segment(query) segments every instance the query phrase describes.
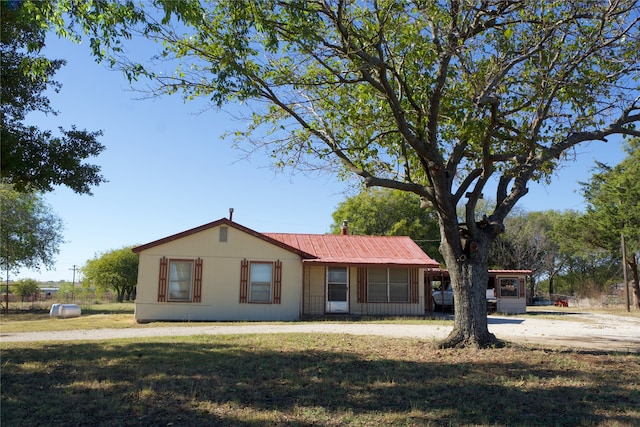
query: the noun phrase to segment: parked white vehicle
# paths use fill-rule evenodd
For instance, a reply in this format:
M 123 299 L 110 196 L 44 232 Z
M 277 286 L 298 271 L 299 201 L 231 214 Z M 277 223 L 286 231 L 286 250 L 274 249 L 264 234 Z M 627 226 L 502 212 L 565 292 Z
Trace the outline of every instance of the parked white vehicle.
M 455 306 L 453 291 L 449 282 L 446 282 L 443 288 L 432 291 L 433 311 L 443 311 L 446 309 L 454 310 Z M 486 290 L 487 312 L 491 313 L 496 311 L 496 305 L 497 301 L 494 288 L 490 288 Z
M 449 282 L 445 282 L 441 288 L 433 290 L 432 295 L 433 307 L 433 311 L 444 311 L 445 308 L 450 309 L 453 311 L 454 307 L 454 303 L 453 290 Z

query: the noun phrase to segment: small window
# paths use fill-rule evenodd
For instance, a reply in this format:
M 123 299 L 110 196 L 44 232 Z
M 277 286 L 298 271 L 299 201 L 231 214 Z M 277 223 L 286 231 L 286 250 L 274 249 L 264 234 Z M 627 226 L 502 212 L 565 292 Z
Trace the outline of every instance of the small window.
M 227 242 L 228 236 L 228 227 L 220 227 L 219 230 L 219 242 Z
M 346 302 L 348 299 L 348 271 L 346 267 L 329 267 L 327 274 L 327 301 L 332 302 Z
M 519 294 L 518 279 L 516 278 L 501 278 L 499 284 L 500 282 L 500 297 L 509 297 L 518 298 Z
M 257 263 L 252 262 L 250 265 L 250 285 L 249 302 L 258 303 L 267 303 L 271 302 L 273 271 L 273 263 Z
M 184 301 L 191 301 L 191 296 L 193 285 L 193 261 L 177 261 L 171 260 L 169 263 L 168 299 L 170 301 L 175 301 L 179 302 Z

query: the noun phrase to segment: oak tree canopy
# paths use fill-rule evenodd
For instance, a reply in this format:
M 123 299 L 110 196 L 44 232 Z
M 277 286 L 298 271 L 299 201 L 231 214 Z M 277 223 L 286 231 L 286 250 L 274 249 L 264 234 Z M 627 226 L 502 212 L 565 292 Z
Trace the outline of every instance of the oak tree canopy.
M 52 106 L 45 93 L 46 89 L 60 90 L 61 85 L 52 79 L 54 75 L 66 62 L 60 59 L 51 60 L 39 55 L 45 44 L 46 28 L 16 2 L 1 1 L 0 39 L 1 65 L 0 138 L 2 154 L 0 158 L 0 175 L 3 181 L 14 185 L 14 189 L 24 192 L 36 191 L 49 192 L 57 185 L 63 185 L 80 194 L 91 194 L 91 188 L 105 182 L 98 165 L 86 163 L 86 159 L 99 155 L 106 148 L 96 140 L 103 132 L 80 130 L 73 126 L 69 129 L 59 128 L 57 132 L 26 124 L 25 120 L 32 111 L 56 116 L 57 112 Z
M 463 1 L 415 0 L 346 1 L 342 0 L 206 0 L 119 2 L 58 0 L 38 7 L 43 18 L 58 28 L 70 28 L 69 23 L 86 30 L 96 55 L 122 67 L 130 78 L 149 77 L 155 95 L 179 93 L 186 99 L 207 98 L 215 105 L 246 102 L 250 125 L 237 131 L 238 142 L 267 150 L 277 167 L 331 170 L 342 176 L 359 176 L 366 186 L 379 186 L 415 193 L 437 213 L 441 237 L 440 251 L 452 278 L 457 309 L 454 329 L 443 346 L 487 346 L 497 341 L 488 329 L 484 304 L 489 249 L 505 218 L 527 191 L 528 182 L 548 179 L 560 161 L 572 155 L 577 144 L 605 140 L 612 135 L 640 135 L 635 126 L 640 118 L 638 75 L 640 60 L 640 5 L 632 0 L 523 2 L 504 0 Z M 124 56 L 127 38 L 137 34 L 161 42 L 153 63 Z M 475 212 L 483 194 L 497 201 L 491 212 Z M 456 207 L 465 204 L 465 218 L 459 222 Z M 175 72 L 167 72 L 167 65 L 175 65 Z

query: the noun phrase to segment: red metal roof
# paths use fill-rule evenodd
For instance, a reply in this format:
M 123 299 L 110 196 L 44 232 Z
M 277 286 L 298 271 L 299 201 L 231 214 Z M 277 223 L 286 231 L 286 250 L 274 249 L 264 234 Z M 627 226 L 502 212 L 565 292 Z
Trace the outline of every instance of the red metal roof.
M 375 236 L 341 235 L 297 234 L 283 233 L 262 233 L 267 237 L 281 242 L 288 246 L 294 247 L 317 258 L 304 260 L 305 263 L 334 264 L 353 264 L 368 265 L 375 264 L 416 266 L 427 267 L 437 267 L 439 264 L 424 253 L 420 247 L 410 238 L 405 236 Z

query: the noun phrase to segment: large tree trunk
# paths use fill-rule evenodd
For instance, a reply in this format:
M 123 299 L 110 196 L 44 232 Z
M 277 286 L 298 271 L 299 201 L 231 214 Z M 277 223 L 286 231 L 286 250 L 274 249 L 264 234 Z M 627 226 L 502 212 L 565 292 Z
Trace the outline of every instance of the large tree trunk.
M 449 272 L 454 295 L 455 312 L 454 321 L 454 330 L 440 344 L 441 348 L 462 347 L 469 347 L 482 348 L 499 345 L 500 341 L 488 329 L 486 301 L 486 291 L 489 277 L 488 270 L 488 261 L 489 249 L 495 238 L 496 232 L 490 225 L 483 228 L 473 227 L 475 231 L 474 235 L 466 235 L 461 238 L 461 230 L 466 233 L 466 229 L 458 229 L 457 221 L 453 230 L 452 224 L 446 225 L 441 222 L 441 243 L 440 250 L 444 258 L 446 266 Z
M 467 262 L 458 262 L 451 266 L 447 265 L 454 291 L 455 311 L 454 329 L 446 339 L 439 344 L 443 347 L 477 347 L 482 348 L 498 344 L 497 338 L 488 329 L 486 302 L 486 293 L 488 278 L 488 269 L 487 264 Z
M 638 265 L 636 256 L 634 255 L 629 263 L 630 268 L 633 278 L 633 287 L 635 299 L 634 305 L 636 309 L 640 309 L 640 287 L 638 269 Z

